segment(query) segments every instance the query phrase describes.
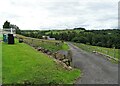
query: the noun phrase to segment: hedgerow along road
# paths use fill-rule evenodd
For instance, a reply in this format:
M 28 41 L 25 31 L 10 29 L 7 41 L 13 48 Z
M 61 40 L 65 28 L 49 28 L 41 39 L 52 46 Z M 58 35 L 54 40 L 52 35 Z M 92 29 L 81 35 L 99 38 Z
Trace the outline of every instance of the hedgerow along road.
M 77 80 L 75 84 L 118 84 L 118 64 L 113 63 L 108 60 L 106 60 L 108 59 L 100 55 L 98 55 L 91 53 L 86 52 L 77 47 L 71 43 L 68 43 L 69 46 L 71 51 L 72 51 L 73 56 L 72 57 L 72 63 L 74 67 L 81 69 L 82 73 L 83 73 L 81 77 Z

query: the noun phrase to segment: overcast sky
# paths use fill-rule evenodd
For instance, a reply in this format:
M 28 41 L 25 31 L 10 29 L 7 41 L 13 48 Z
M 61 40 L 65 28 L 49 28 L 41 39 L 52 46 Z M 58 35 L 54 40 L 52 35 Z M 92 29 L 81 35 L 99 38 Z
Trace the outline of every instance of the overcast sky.
M 0 0 L 0 28 L 2 28 L 3 23 L 7 20 L 12 23 L 10 24 L 15 24 L 20 27 L 19 28 L 23 30 L 27 29 L 43 29 L 66 29 L 78 27 L 83 27 L 87 29 L 108 29 L 117 28 L 118 26 L 118 1 L 120 0 Z

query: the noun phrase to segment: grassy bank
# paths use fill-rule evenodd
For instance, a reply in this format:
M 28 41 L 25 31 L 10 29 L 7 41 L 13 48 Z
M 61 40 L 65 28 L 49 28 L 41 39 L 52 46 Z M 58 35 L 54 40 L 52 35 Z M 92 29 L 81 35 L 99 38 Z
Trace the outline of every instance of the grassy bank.
M 52 52 L 55 52 L 59 50 L 68 50 L 69 49 L 68 45 L 64 42 L 59 41 L 55 40 L 47 40 L 34 38 L 26 37 L 21 35 L 17 35 L 18 38 L 23 38 L 24 42 L 25 42 L 30 45 L 37 47 L 41 47 L 49 50 Z
M 9 45 L 5 43 L 2 44 L 3 53 L 2 51 L 3 59 L 3 68 L 2 72 L 3 76 L 3 84 L 20 83 L 20 84 L 26 81 L 29 82 L 37 84 L 37 83 L 40 84 L 57 83 L 67 84 L 69 83 L 73 83 L 74 80 L 80 76 L 80 70 L 74 69 L 70 71 L 66 70 L 60 65 L 56 64 L 53 60 L 53 59 L 44 54 L 37 51 L 28 45 L 23 43 L 18 43 L 18 42 L 13 45 Z
M 68 43 L 63 43 L 62 46 L 62 50 L 68 50 L 69 48 L 70 47 L 66 44 Z
M 74 43 L 75 45 L 84 50 L 91 52 L 95 51 L 100 52 L 107 55 L 111 56 L 111 57 L 120 59 L 120 50 L 119 49 L 107 48 L 95 46 L 87 45 L 86 44 Z
M 31 44 L 33 44 L 39 47 L 40 47 L 50 50 L 51 52 L 55 52 L 59 50 L 68 50 L 69 48 L 67 44 L 65 42 L 63 43 L 60 41 L 55 41 L 45 40 L 41 40 L 43 41 L 35 39 L 34 41 L 35 42 Z M 56 43 L 59 43 L 57 46 Z

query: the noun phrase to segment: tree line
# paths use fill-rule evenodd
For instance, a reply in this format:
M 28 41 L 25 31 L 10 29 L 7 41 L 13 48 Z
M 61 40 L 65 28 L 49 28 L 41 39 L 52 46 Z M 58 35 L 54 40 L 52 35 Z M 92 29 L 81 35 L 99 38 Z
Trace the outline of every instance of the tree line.
M 104 47 L 111 48 L 115 47 L 116 49 L 120 49 L 120 30 L 118 29 L 114 29 L 110 30 L 112 29 L 102 30 L 83 30 L 79 29 L 81 30 L 79 31 L 75 29 L 71 30 L 61 31 L 56 32 L 58 33 L 54 33 L 54 31 L 50 30 L 52 31 L 48 30 L 46 31 L 32 30 L 34 31 L 30 30 L 25 30 L 21 31 L 21 34 L 25 36 L 36 38 L 40 38 L 41 39 L 43 35 L 46 36 L 50 36 L 51 38 L 55 38 L 57 40 L 61 40 L 74 42 L 87 44 L 95 46 L 99 46 Z M 47 34 L 45 33 L 50 32 Z

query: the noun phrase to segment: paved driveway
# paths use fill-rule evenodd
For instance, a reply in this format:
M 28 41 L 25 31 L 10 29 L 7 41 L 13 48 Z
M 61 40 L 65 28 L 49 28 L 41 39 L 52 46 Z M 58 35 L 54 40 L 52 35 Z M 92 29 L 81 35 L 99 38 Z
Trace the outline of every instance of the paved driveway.
M 110 62 L 111 61 L 108 61 L 105 57 L 98 55 L 94 55 L 96 54 L 86 52 L 82 50 L 70 43 L 68 43 L 73 54 L 73 66 L 78 68 L 81 69 L 81 70 L 83 73 L 82 77 L 77 80 L 76 83 L 77 84 L 118 84 L 118 65 Z

